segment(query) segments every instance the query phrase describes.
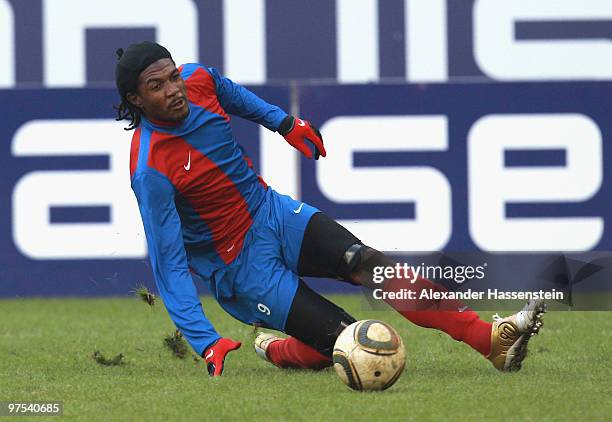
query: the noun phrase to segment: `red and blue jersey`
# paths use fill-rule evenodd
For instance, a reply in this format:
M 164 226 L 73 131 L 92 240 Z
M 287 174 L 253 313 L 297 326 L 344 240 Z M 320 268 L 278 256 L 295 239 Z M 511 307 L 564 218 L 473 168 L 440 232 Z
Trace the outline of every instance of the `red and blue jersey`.
M 143 118 L 132 139 L 130 162 L 131 184 L 137 198 L 145 230 L 154 277 L 165 305 L 174 322 L 199 354 L 220 337 L 205 317 L 189 270 L 188 257 L 197 256 L 210 262 L 210 271 L 231 263 L 241 251 L 245 237 L 252 224 L 254 215 L 264 199 L 267 187 L 252 169 L 250 161 L 234 138 L 230 125 L 229 113 L 261 124 L 271 130 L 276 130 L 287 114 L 278 107 L 267 103 L 243 87 L 220 75 L 215 69 L 196 64 L 186 64 L 178 68 L 186 84 L 189 109 L 188 117 L 177 126 L 160 125 Z

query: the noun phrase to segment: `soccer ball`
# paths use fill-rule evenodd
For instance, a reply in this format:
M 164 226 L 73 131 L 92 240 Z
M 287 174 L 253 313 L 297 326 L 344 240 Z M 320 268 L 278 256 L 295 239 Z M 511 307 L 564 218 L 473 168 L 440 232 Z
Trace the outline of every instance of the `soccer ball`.
M 376 320 L 361 320 L 350 325 L 341 332 L 335 343 L 333 354 L 334 369 L 343 383 L 352 389 L 361 391 L 370 390 L 384 390 L 393 385 L 399 378 L 405 367 L 405 348 L 401 338 L 394 328 L 383 322 Z

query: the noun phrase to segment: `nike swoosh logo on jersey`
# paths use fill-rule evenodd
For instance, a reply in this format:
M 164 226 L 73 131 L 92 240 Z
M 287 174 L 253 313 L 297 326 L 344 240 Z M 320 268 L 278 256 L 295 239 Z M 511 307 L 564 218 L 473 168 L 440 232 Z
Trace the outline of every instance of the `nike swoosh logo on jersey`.
M 187 165 L 184 165 L 184 169 L 187 171 L 189 171 L 191 166 L 191 153 L 189 150 L 189 156 Z
M 301 203 L 299 207 L 295 210 L 292 211 L 296 214 L 299 214 L 301 211 L 304 204 L 305 203 Z
M 235 245 L 236 244 L 232 244 L 231 247 L 226 250 L 226 252 L 231 252 L 233 249 Z
M 210 350 L 210 352 L 205 356 L 205 360 L 209 360 L 214 354 L 214 350 Z
M 305 127 L 305 122 L 301 119 L 297 119 L 297 123 L 298 125 L 303 127 L 304 125 Z

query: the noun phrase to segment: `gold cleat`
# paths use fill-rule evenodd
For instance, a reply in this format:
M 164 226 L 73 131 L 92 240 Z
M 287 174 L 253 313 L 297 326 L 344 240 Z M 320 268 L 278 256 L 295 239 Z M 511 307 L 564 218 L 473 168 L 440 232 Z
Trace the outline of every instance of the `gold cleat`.
M 267 357 L 267 350 L 269 346 L 272 342 L 282 340 L 281 338 L 269 333 L 260 332 L 256 337 L 253 344 L 255 352 L 264 360 L 273 364 L 275 364 Z
M 505 318 L 502 318 L 498 315 L 493 316 L 495 321 L 492 326 L 491 341 L 491 352 L 487 357 L 498 370 L 506 372 L 515 372 L 521 369 L 522 362 L 527 354 L 527 346 L 530 338 L 538 333 L 543 324 L 542 319 L 543 315 L 546 311 L 546 305 L 543 300 L 530 300 L 520 312 Z

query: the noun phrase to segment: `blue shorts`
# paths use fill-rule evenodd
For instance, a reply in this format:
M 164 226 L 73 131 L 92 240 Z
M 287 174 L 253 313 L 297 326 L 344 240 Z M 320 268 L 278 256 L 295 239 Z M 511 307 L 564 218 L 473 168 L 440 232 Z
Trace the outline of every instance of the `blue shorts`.
M 232 263 L 213 272 L 208 281 L 211 291 L 222 308 L 237 319 L 248 324 L 257 324 L 268 328 L 284 331 L 286 320 L 296 292 L 299 278 L 297 269 L 301 246 L 306 227 L 310 219 L 319 210 L 309 205 L 280 194 L 268 187 L 265 198 L 254 218 L 253 224 L 247 233 L 242 251 Z

